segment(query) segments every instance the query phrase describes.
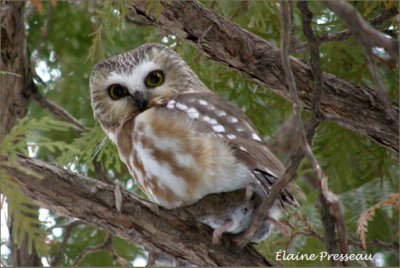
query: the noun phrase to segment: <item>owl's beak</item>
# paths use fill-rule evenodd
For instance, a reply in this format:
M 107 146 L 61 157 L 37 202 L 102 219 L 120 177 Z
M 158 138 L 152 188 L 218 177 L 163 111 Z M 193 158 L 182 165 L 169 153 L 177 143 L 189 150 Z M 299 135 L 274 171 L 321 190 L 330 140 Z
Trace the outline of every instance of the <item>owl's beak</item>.
M 136 91 L 132 96 L 132 98 L 134 102 L 134 104 L 138 107 L 140 111 L 144 111 L 146 108 L 148 104 L 148 100 L 147 100 L 142 92 L 138 91 Z

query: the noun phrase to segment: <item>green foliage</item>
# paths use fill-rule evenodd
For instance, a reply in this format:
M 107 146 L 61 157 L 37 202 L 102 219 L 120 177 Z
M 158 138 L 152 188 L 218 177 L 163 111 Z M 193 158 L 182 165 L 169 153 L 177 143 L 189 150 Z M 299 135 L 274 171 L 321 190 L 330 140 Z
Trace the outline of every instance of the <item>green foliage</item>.
M 8 226 L 11 226 L 14 243 L 20 247 L 24 243 L 28 243 L 29 252 L 31 255 L 33 247 L 34 247 L 38 254 L 42 256 L 47 255 L 48 248 L 46 235 L 48 234 L 43 228 L 43 224 L 39 221 L 37 211 L 31 200 L 22 193 L 21 193 L 19 185 L 16 183 L 6 174 L 0 169 L 0 191 L 7 199 L 9 215 L 8 213 Z M 24 240 L 25 236 L 27 236 L 28 240 Z
M 16 124 L 6 136 L 3 141 L 0 148 L 0 154 L 7 155 L 11 162 L 15 162 L 17 157 L 17 152 L 26 155 L 29 147 L 33 151 L 39 148 L 47 150 L 54 153 L 57 149 L 61 151 L 72 148 L 63 141 L 55 141 L 45 136 L 45 132 L 62 131 L 67 131 L 70 126 L 68 123 L 57 121 L 48 117 L 44 117 L 39 119 L 24 117 L 26 118 L 19 119 Z
M 4 139 L 0 147 L 0 155 L 8 156 L 8 161 L 0 163 L 0 191 L 7 199 L 9 215 L 10 222 L 13 232 L 14 242 L 20 246 L 24 241 L 25 234 L 27 235 L 29 250 L 31 252 L 34 245 L 39 255 L 46 255 L 47 250 L 46 239 L 46 233 L 43 228 L 43 224 L 39 221 L 37 211 L 33 205 L 31 200 L 22 193 L 19 187 L 1 168 L 10 167 L 15 168 L 32 177 L 32 179 L 41 179 L 41 175 L 21 166 L 16 162 L 18 153 L 27 156 L 28 148 L 33 152 L 37 150 L 47 150 L 53 153 L 57 151 L 63 151 L 67 149 L 73 149 L 62 141 L 53 141 L 46 137 L 43 133 L 54 131 L 65 131 L 70 127 L 66 123 L 57 121 L 48 117 L 38 119 L 32 118 L 33 119 L 24 118 L 19 120 Z
M 103 163 L 106 169 L 111 169 L 119 173 L 121 172 L 121 163 L 116 148 L 106 136 L 102 129 L 96 124 L 95 127 L 87 129 L 69 145 L 69 150 L 61 155 L 55 162 L 71 167 L 73 165 L 77 167 L 82 173 L 87 166 L 91 171 L 95 171 L 93 163 L 94 160 Z M 84 168 L 79 168 L 80 166 Z

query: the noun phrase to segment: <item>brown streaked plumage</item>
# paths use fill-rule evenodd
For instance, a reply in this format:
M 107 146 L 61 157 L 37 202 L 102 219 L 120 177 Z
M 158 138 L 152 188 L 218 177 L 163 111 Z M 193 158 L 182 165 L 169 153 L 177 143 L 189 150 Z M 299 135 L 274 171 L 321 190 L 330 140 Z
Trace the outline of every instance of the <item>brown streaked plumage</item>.
M 110 138 L 117 146 L 121 160 L 125 163 L 136 182 L 153 201 L 167 208 L 172 208 L 192 204 L 209 194 L 232 191 L 245 188 L 250 183 L 257 181 L 262 186 L 264 193 L 268 193 L 270 187 L 284 172 L 283 166 L 259 138 L 254 127 L 241 110 L 216 95 L 204 85 L 179 55 L 167 47 L 157 44 L 147 44 L 133 50 L 98 63 L 94 68 L 90 81 L 91 97 L 94 115 Z M 281 195 L 282 203 L 296 204 L 295 198 L 286 190 Z

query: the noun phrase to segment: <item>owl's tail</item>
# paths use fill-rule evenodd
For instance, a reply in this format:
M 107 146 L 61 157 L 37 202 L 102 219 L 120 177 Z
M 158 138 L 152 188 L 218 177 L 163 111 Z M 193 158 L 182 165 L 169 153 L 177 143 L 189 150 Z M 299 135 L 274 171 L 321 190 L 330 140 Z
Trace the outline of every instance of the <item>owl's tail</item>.
M 258 169 L 254 169 L 252 173 L 253 173 L 258 182 L 263 189 L 267 196 L 268 196 L 272 186 L 278 181 L 278 178 L 264 171 Z M 295 197 L 285 188 L 281 191 L 280 197 L 280 201 L 283 208 L 287 205 L 289 205 L 295 207 L 299 207 L 299 205 Z

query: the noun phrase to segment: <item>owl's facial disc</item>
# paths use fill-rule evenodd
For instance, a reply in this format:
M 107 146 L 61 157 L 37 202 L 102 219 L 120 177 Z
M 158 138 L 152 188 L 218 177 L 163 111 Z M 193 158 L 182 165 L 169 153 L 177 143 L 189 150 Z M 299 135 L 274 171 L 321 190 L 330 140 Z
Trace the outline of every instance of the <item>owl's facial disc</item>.
M 135 50 L 121 54 L 101 62 L 96 65 L 93 71 L 90 82 L 92 104 L 95 117 L 101 124 L 104 128 L 109 129 L 115 128 L 128 119 L 149 108 L 149 103 L 155 103 L 161 99 L 170 99 L 176 96 L 181 92 L 197 88 L 203 88 L 197 77 L 175 52 L 161 45 L 153 44 L 142 46 Z

